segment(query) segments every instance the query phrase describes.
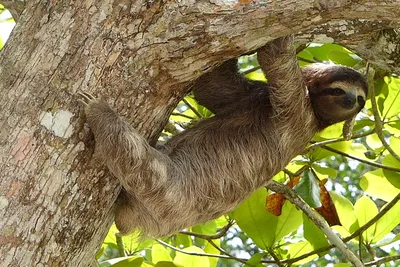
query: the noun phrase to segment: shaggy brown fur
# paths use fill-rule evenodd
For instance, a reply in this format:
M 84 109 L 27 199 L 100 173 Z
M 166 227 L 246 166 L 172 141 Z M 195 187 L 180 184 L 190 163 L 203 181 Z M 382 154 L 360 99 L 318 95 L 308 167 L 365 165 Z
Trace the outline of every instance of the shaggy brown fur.
M 217 114 L 174 137 L 160 150 L 155 149 L 129 125 L 112 110 L 105 101 L 91 98 L 89 94 L 81 94 L 85 98 L 87 119 L 95 136 L 97 150 L 110 170 L 121 182 L 124 188 L 116 213 L 115 219 L 117 226 L 122 233 L 128 233 L 137 227 L 150 236 L 166 236 L 187 227 L 213 219 L 229 212 L 259 187 L 267 184 L 273 176 L 285 167 L 293 157 L 301 153 L 316 132 L 334 123 L 351 118 L 363 107 L 366 98 L 367 88 L 364 78 L 354 70 L 345 67 L 316 64 L 305 68 L 301 72 L 298 65 L 291 37 L 284 37 L 271 42 L 258 51 L 258 58 L 262 69 L 268 78 L 268 84 L 249 81 L 237 73 L 236 60 L 231 60 L 199 79 L 194 88 L 195 95 L 199 102 Z

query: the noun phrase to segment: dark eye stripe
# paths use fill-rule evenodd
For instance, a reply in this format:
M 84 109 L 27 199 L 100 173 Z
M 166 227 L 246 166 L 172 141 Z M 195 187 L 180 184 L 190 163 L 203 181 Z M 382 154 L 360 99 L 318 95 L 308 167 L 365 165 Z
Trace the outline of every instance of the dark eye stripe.
M 326 90 L 330 93 L 329 94 L 338 96 L 341 95 L 345 95 L 346 93 L 343 89 L 339 88 L 329 88 Z
M 338 96 L 347 94 L 346 93 L 343 89 L 339 88 L 324 88 L 324 89 L 318 92 L 314 93 L 311 94 L 315 96 L 333 95 Z

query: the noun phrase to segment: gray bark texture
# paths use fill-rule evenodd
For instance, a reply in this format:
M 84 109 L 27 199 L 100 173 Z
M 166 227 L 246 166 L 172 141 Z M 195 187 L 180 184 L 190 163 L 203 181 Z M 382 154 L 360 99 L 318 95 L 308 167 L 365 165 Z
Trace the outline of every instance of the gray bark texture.
M 85 122 L 81 105 L 77 101 L 76 94 L 80 89 L 103 97 L 153 144 L 175 106 L 190 89 L 191 82 L 204 73 L 224 61 L 255 50 L 271 40 L 284 35 L 295 34 L 299 42 L 334 42 L 348 47 L 373 64 L 392 72 L 400 73 L 400 1 L 292 0 L 264 1 L 203 1 L 183 0 L 179 1 L 89 0 L 57 0 L 4 1 L 0 3 L 11 9 L 18 22 L 11 37 L 0 53 L 0 257 L 1 266 L 88 266 L 93 263 L 95 255 L 113 219 L 113 204 L 120 189 L 119 181 L 113 178 L 95 157 L 93 136 Z

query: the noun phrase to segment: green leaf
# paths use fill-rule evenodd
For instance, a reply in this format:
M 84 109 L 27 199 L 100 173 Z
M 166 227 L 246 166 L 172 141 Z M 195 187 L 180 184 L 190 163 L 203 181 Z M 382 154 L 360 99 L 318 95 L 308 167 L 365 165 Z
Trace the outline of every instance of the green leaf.
M 216 234 L 217 230 L 217 226 L 215 221 L 213 220 L 212 220 L 203 224 L 194 226 L 192 227 L 192 231 L 198 233 L 206 235 L 212 235 Z M 195 238 L 196 242 L 196 244 L 204 245 L 206 244 L 206 240 L 201 238 Z
M 160 244 L 154 244 L 152 247 L 152 261 L 153 263 L 157 263 L 161 261 L 172 261 L 172 257 L 171 259 L 169 252 L 168 252 L 165 247 Z
M 373 134 L 366 137 L 366 142 L 370 148 L 375 149 L 379 149 L 383 147 L 382 143 L 379 138 L 377 134 Z
M 396 227 L 400 224 L 400 202 L 397 202 L 393 207 L 376 222 L 376 228 L 375 235 L 372 242 L 375 243 L 381 240 L 382 239 Z
M 389 92 L 387 97 L 386 97 L 384 105 L 383 116 L 386 118 L 390 118 L 399 114 L 400 112 L 400 79 L 392 77 L 390 79 L 386 77 L 385 80 L 387 81 L 388 85 Z
M 179 233 L 174 236 L 175 238 L 175 246 L 178 247 L 189 247 L 193 245 L 192 239 L 189 237 L 191 236 L 180 234 Z
M 393 186 L 384 175 L 384 171 L 382 169 L 378 169 L 373 171 L 365 173 L 360 182 L 360 186 L 364 191 L 364 192 L 373 197 L 381 199 L 387 201 L 387 202 L 394 198 L 399 192 L 400 194 L 400 189 Z
M 210 266 L 208 257 L 204 256 L 200 256 L 190 255 L 180 252 L 177 252 L 174 261 L 173 261 L 175 265 L 183 267 L 208 267 Z M 205 254 L 205 253 L 201 248 L 193 246 L 185 248 L 184 247 L 183 251 L 191 253 Z
M 299 194 L 307 204 L 314 208 L 319 207 L 321 207 L 320 195 L 320 191 L 319 184 L 311 173 L 312 172 L 305 172 L 302 178 L 298 184 L 292 189 Z
M 264 266 L 261 262 L 265 254 L 263 253 L 256 253 L 245 263 L 247 264 L 243 267 L 262 267 Z
M 354 66 L 361 61 L 361 58 L 354 56 L 354 54 L 350 52 L 346 51 L 339 51 L 335 50 L 329 52 L 328 57 L 334 63 L 348 66 L 352 67 Z
M 99 264 L 100 267 L 106 267 L 110 266 L 117 267 L 139 267 L 142 265 L 143 261 L 143 257 L 139 256 L 131 256 L 129 257 L 123 257 L 112 259 L 105 261 L 104 261 Z
M 313 248 L 313 249 L 317 249 L 323 247 L 328 246 L 329 244 L 324 234 L 307 216 L 303 214 L 303 219 L 304 237 L 305 237 L 307 241 L 309 241 Z
M 352 264 L 348 263 L 337 263 L 339 264 L 335 264 L 334 267 L 349 267 L 354 266 Z
M 365 196 L 362 196 L 355 204 L 354 206 L 358 221 L 360 226 L 362 226 L 365 224 L 375 216 L 378 214 L 378 210 L 374 202 L 369 198 Z M 362 233 L 363 238 L 366 242 L 371 243 L 374 237 L 376 228 L 376 224 L 374 224 Z
M 255 243 L 260 249 L 266 250 L 272 247 L 275 241 L 275 233 L 278 221 L 278 217 L 273 215 L 265 210 L 265 204 L 266 198 L 268 194 L 265 188 L 260 188 L 255 192 L 246 200 L 235 209 L 231 215 L 232 218 L 235 219 L 238 225 Z
M 301 225 L 303 221 L 302 220 L 302 212 L 296 208 L 296 206 L 288 201 L 285 201 L 285 202 L 282 208 L 282 212 L 280 216 L 278 216 L 278 222 L 276 226 L 275 235 L 275 240 L 277 241 L 281 240 L 281 239 L 294 231 L 296 231 Z
M 331 190 L 330 194 L 332 198 L 341 223 L 344 229 L 345 228 L 346 229 L 348 233 L 352 233 L 356 231 L 359 227 L 359 226 L 356 214 L 352 203 L 346 198 Z
M 306 242 L 302 241 L 304 242 L 299 242 L 291 244 L 285 245 L 285 249 L 287 249 L 287 251 L 286 258 L 289 259 L 297 257 L 313 251 L 313 248 L 309 242 Z M 298 265 L 304 264 L 318 258 L 318 255 L 315 254 L 296 262 L 295 264 Z
M 205 253 L 209 254 L 213 254 L 217 255 L 221 254 L 219 253 L 221 252 L 210 243 L 208 241 L 204 248 Z M 209 257 L 208 256 L 209 260 L 210 267 L 216 267 L 219 259 L 216 257 Z M 220 247 L 220 241 L 219 239 L 217 240 L 213 240 L 213 242 L 216 246 Z
M 157 267 L 177 267 L 173 262 L 165 261 L 161 261 L 159 262 L 153 266 Z
M 322 176 L 325 176 L 333 178 L 337 176 L 337 171 L 332 168 L 321 166 L 318 164 L 314 163 L 313 162 L 312 167 L 316 172 Z
M 383 172 L 388 181 L 395 187 L 398 188 L 400 188 L 400 173 L 398 172 L 392 171 L 385 169 L 383 169 Z M 392 155 L 388 155 L 384 157 L 382 163 L 385 165 L 392 167 L 399 168 L 400 170 L 400 162 L 398 162 Z

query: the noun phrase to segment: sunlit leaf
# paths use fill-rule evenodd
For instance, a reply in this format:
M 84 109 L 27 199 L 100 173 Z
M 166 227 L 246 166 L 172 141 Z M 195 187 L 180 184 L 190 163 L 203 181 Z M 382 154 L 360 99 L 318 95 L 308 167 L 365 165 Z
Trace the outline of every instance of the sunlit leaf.
M 384 104 L 383 116 L 386 118 L 391 118 L 391 117 L 399 114 L 400 112 L 400 79 L 392 77 L 391 76 L 390 80 L 386 77 L 385 79 L 388 84 L 389 90 L 389 92 Z
M 249 259 L 244 267 L 264 267 L 264 266 L 261 262 L 261 261 L 265 255 L 264 253 L 256 253 Z
M 167 261 L 162 261 L 158 262 L 158 263 L 153 266 L 155 267 L 176 267 L 178 266 L 173 263 L 174 262 Z
M 312 245 L 308 242 L 296 242 L 298 243 L 289 244 L 285 245 L 285 249 L 287 249 L 287 252 L 286 257 L 289 258 L 294 258 L 303 255 L 312 251 L 313 251 L 313 249 Z M 296 265 L 304 264 L 318 258 L 318 254 L 316 254 L 296 262 Z
M 275 235 L 275 240 L 277 241 L 281 240 L 281 239 L 299 228 L 302 223 L 302 212 L 296 208 L 296 206 L 288 201 L 286 202 L 285 202 L 282 209 L 282 213 L 278 218 L 278 222 L 276 226 Z
M 122 257 L 108 260 L 104 261 L 99 264 L 100 267 L 106 267 L 110 266 L 117 267 L 138 267 L 142 266 L 143 261 L 143 257 L 139 256 L 132 256 L 128 257 Z
M 382 147 L 383 146 L 382 143 L 379 138 L 377 134 L 374 134 L 370 135 L 366 137 L 366 141 L 369 147 L 373 149 L 377 149 Z
M 172 259 L 169 253 L 166 249 L 165 247 L 160 244 L 154 244 L 152 247 L 152 261 L 153 263 L 157 263 L 161 261 L 172 261 Z
M 365 173 L 360 182 L 360 187 L 369 195 L 375 198 L 379 198 L 388 202 L 396 196 L 400 191 L 400 190 L 392 185 L 384 175 L 383 169 L 379 169 Z
M 208 257 L 202 256 L 189 255 L 181 252 L 177 252 L 174 260 L 173 263 L 178 266 L 183 267 L 209 267 L 210 265 Z M 185 252 L 192 253 L 205 254 L 205 253 L 201 248 L 193 246 L 182 249 Z
M 358 199 L 354 206 L 358 221 L 360 226 L 363 226 L 365 224 L 375 216 L 378 212 L 378 210 L 375 203 L 369 198 L 365 196 L 363 196 L 359 199 Z M 373 240 L 375 233 L 376 228 L 376 224 L 374 224 L 370 227 L 365 231 L 364 231 L 362 235 L 364 240 L 369 243 Z
M 212 243 L 207 242 L 204 248 L 204 252 L 208 254 L 220 255 L 220 251 L 211 244 Z M 216 267 L 218 263 L 218 258 L 214 257 L 208 257 L 210 265 L 210 267 Z M 221 240 L 217 239 L 212 242 L 217 246 L 220 247 L 220 241 Z
M 267 196 L 267 192 L 265 188 L 260 188 L 254 193 L 246 200 L 235 209 L 231 215 L 232 218 L 235 219 L 240 228 L 256 243 L 258 247 L 265 250 L 268 248 L 272 247 L 275 240 L 275 232 L 278 221 L 278 217 L 277 217 L 265 210 L 265 200 Z
M 397 202 L 392 208 L 379 219 L 376 223 L 376 228 L 375 235 L 373 239 L 374 244 L 383 238 L 389 233 L 397 226 L 400 224 L 400 202 Z
M 359 228 L 357 217 L 352 203 L 346 198 L 333 191 L 330 194 L 332 198 L 342 225 L 345 230 L 349 233 L 353 233 L 355 231 Z
M 395 187 L 400 189 L 400 172 L 393 171 L 385 169 L 383 169 L 383 172 L 388 181 Z M 384 157 L 382 162 L 383 164 L 388 166 L 393 167 L 400 169 L 400 162 L 391 155 L 388 155 Z
M 317 249 L 323 247 L 330 245 L 329 244 L 324 234 L 307 216 L 303 214 L 303 220 L 304 236 L 310 243 L 313 247 L 315 249 Z
M 337 176 L 337 172 L 333 168 L 325 167 L 319 165 L 313 162 L 312 167 L 318 174 L 321 174 L 321 176 L 325 176 L 333 178 Z

